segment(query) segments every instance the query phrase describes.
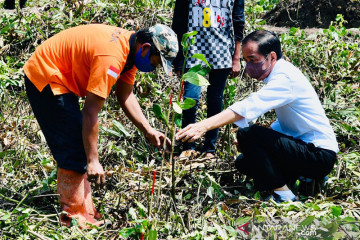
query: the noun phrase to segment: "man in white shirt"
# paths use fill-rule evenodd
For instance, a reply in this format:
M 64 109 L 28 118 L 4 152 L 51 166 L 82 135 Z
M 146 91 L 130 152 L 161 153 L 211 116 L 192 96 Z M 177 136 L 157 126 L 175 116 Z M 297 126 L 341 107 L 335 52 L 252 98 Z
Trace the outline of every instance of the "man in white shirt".
M 234 123 L 240 127 L 237 135 L 239 148 L 242 153 L 236 160 L 235 165 L 240 172 L 253 178 L 258 190 L 274 190 L 274 199 L 279 202 L 291 200 L 295 200 L 295 196 L 287 186 L 287 182 L 294 180 L 301 176 L 314 179 L 323 179 L 331 170 L 336 160 L 338 149 L 336 138 L 315 91 L 307 79 L 297 67 L 282 58 L 280 41 L 272 32 L 261 30 L 251 33 L 242 40 L 242 51 L 243 57 L 246 62 L 246 71 L 249 76 L 258 80 L 263 80 L 266 84 L 263 88 L 241 101 L 237 102 L 222 112 L 212 117 L 188 126 L 180 131 L 175 137 L 179 140 L 193 142 L 209 130 L 220 127 L 227 124 Z M 249 126 L 248 123 L 273 108 L 278 118 L 269 128 L 254 125 Z

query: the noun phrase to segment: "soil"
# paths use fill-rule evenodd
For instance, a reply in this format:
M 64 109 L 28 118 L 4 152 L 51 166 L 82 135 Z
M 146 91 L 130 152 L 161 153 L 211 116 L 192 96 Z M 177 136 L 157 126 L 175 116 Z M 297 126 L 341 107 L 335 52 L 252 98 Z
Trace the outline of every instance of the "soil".
M 289 27 L 310 28 L 328 28 L 333 20 L 334 22 L 337 14 L 342 14 L 347 23 L 343 23 L 346 28 L 360 28 L 360 0 L 281 0 L 276 7 L 265 15 L 264 18 L 267 22 L 267 24 L 279 27 Z

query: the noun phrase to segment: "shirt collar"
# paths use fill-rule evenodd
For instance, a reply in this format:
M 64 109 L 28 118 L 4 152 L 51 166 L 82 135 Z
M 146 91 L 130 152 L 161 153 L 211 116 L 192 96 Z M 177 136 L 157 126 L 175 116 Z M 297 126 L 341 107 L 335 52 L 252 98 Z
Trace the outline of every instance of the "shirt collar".
M 273 74 L 275 74 L 278 69 L 282 63 L 284 61 L 286 61 L 282 58 L 278 60 L 277 60 L 274 67 L 268 76 L 264 79 L 264 83 L 266 84 L 270 81 Z

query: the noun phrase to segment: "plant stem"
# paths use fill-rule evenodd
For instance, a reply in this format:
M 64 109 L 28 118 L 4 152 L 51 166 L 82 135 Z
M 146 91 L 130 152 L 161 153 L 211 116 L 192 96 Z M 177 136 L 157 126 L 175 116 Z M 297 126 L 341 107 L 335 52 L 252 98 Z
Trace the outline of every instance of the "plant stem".
M 165 159 L 165 153 L 167 153 L 163 150 L 161 163 L 160 176 L 159 180 L 158 195 L 157 203 L 156 204 L 160 210 L 160 208 L 159 203 L 162 180 L 163 167 Z M 167 134 L 169 129 L 170 128 L 166 127 L 164 135 L 165 135 L 163 145 L 163 149 L 165 149 L 166 145 Z M 171 96 L 171 101 L 170 99 L 167 115 L 167 121 L 169 121 L 171 109 L 171 105 L 172 95 Z
M 173 157 L 174 147 L 175 137 L 176 129 L 176 125 L 174 123 L 174 116 L 176 115 L 173 115 L 172 120 L 172 137 L 171 146 L 170 161 L 172 164 L 172 196 L 174 203 L 176 202 L 175 199 L 175 159 Z

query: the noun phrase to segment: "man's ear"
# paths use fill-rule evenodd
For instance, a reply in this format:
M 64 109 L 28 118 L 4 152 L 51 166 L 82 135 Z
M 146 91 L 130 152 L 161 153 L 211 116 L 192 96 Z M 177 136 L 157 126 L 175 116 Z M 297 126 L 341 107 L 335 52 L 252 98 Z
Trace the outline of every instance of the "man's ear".
M 277 54 L 273 51 L 270 52 L 270 54 L 273 62 L 274 60 L 276 63 L 277 59 Z
M 144 58 L 147 54 L 149 50 L 150 52 L 151 46 L 151 44 L 149 43 L 145 43 L 141 45 L 141 56 Z

